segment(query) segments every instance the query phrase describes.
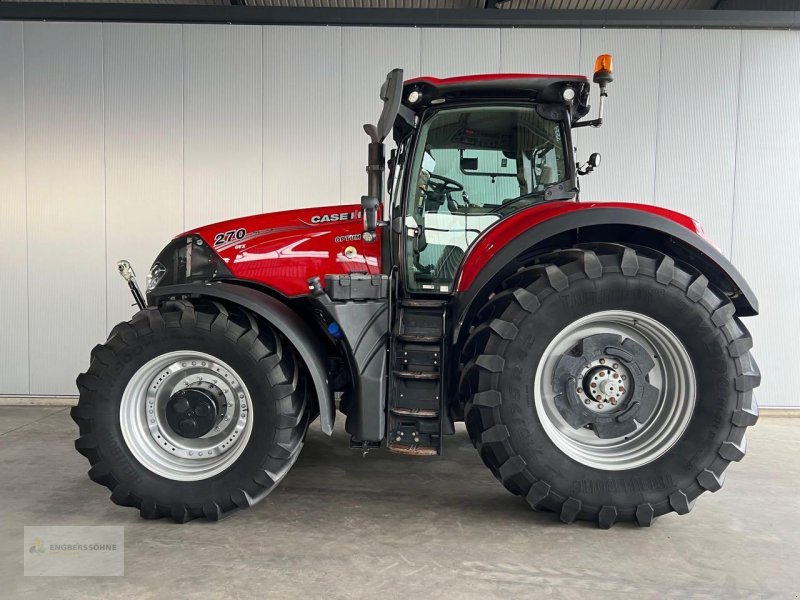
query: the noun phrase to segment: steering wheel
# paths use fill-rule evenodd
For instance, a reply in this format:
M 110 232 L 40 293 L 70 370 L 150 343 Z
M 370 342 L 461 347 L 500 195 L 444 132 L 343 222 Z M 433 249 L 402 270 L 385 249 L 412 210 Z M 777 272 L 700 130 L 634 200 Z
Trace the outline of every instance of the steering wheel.
M 464 189 L 463 185 L 452 179 L 437 174 L 431 173 L 429 176 L 428 184 L 433 188 L 432 191 L 439 194 L 448 194 L 456 192 L 463 191 Z M 431 182 L 431 180 L 438 180 L 435 182 Z

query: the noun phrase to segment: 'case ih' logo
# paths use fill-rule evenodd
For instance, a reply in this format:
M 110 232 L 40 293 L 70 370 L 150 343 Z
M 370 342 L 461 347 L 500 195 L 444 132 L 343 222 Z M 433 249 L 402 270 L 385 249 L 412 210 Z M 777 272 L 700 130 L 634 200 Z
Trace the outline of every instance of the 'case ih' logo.
M 360 210 L 348 213 L 337 213 L 325 215 L 313 215 L 310 220 L 313 224 L 342 221 L 351 220 L 360 218 Z

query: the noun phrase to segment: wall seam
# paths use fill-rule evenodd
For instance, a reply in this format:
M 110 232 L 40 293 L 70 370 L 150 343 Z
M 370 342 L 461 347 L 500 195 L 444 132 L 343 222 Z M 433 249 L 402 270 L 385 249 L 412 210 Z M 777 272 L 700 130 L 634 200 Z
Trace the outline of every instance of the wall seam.
M 342 82 L 345 65 L 344 64 L 344 27 L 339 27 L 340 48 L 339 67 L 339 75 L 338 79 L 339 87 L 339 92 L 338 96 L 340 113 L 338 138 L 340 142 L 339 145 L 339 176 L 340 180 L 339 193 L 339 204 L 343 205 L 344 196 L 343 191 L 344 182 L 343 169 L 343 158 L 344 150 L 343 129 L 344 110 L 343 87 Z
M 661 101 L 663 69 L 664 39 L 664 29 L 659 29 L 659 45 L 658 70 L 655 113 L 656 114 L 655 145 L 653 163 L 653 183 L 652 190 L 651 205 L 657 205 L 657 200 L 658 177 L 659 173 L 658 164 L 659 149 L 660 145 L 659 141 L 661 117 Z
M 502 29 L 499 32 L 499 53 L 498 72 L 504 72 L 503 65 L 503 49 L 505 34 L 506 30 Z
M 186 138 L 186 62 L 185 39 L 184 31 L 185 29 L 185 24 L 181 24 L 181 76 L 182 80 L 181 93 L 182 119 L 181 151 L 182 157 L 182 187 L 181 191 L 182 209 L 182 230 L 186 231 L 186 193 L 185 189 L 186 185 Z
M 27 179 L 28 175 L 27 154 L 28 149 L 27 120 L 26 85 L 25 68 L 25 35 L 26 23 L 21 23 L 22 65 L 22 96 L 23 118 L 23 158 L 24 180 L 25 217 L 26 263 L 25 269 L 26 279 L 26 319 L 27 341 L 27 356 L 28 388 L 27 393 L 31 394 L 32 384 L 30 320 L 30 245 L 28 193 Z
M 105 294 L 106 298 L 105 307 L 105 329 L 104 334 L 109 332 L 109 313 L 108 309 L 109 303 L 109 288 L 108 273 L 109 267 L 108 244 L 108 211 L 107 188 L 107 124 L 106 101 L 105 44 L 105 34 L 106 24 L 102 22 L 100 31 L 101 35 L 101 91 L 102 107 L 103 129 L 103 198 L 104 220 L 104 244 L 105 266 L 104 270 L 105 282 Z
M 261 26 L 259 41 L 260 47 L 259 57 L 260 91 L 260 128 L 259 130 L 261 142 L 261 184 L 260 188 L 261 202 L 261 213 L 266 213 L 265 169 L 264 151 L 265 147 L 264 122 L 264 98 L 263 94 L 264 90 L 264 38 L 266 34 L 266 26 Z
M 743 35 L 743 31 L 739 29 L 739 62 L 737 72 L 737 88 L 736 101 L 735 124 L 736 131 L 734 145 L 734 156 L 731 209 L 730 234 L 730 260 L 734 261 L 734 243 L 737 181 L 738 156 L 740 136 L 741 103 L 742 89 L 742 63 L 744 40 Z

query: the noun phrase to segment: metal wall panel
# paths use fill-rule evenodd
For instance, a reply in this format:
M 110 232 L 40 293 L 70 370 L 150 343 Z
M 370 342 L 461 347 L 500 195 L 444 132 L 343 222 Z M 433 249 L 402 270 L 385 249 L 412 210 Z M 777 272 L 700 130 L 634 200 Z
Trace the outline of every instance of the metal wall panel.
M 420 29 L 394 28 L 342 28 L 342 65 L 341 176 L 341 203 L 360 203 L 360 197 L 366 193 L 366 179 L 367 146 L 369 138 L 363 130 L 363 123 L 376 123 L 382 108 L 379 96 L 380 87 L 391 68 L 404 68 L 404 78 L 409 79 L 419 75 L 420 46 Z M 393 145 L 391 135 L 387 139 L 387 158 Z
M 0 313 L 5 337 L 0 344 L 0 393 L 72 394 L 75 375 L 86 368 L 90 347 L 103 340 L 107 327 L 130 314 L 128 295 L 113 266 L 119 256 L 132 257 L 142 279 L 157 250 L 180 229 L 238 215 L 307 205 L 357 201 L 365 189 L 366 136 L 360 126 L 378 118 L 378 87 L 389 68 L 403 66 L 408 75 L 447 76 L 498 71 L 590 71 L 596 53 L 614 53 L 617 71 L 602 130 L 581 132 L 579 159 L 594 151 L 604 152 L 603 166 L 583 182 L 585 199 L 652 201 L 695 215 L 751 282 L 762 303 L 762 317 L 745 321 L 756 339 L 756 354 L 765 376 L 759 399 L 765 405 L 800 406 L 800 402 L 772 383 L 780 373 L 794 370 L 778 342 L 800 337 L 795 304 L 800 288 L 787 256 L 797 255 L 800 208 L 791 192 L 800 186 L 800 114 L 764 108 L 764 92 L 778 88 L 788 107 L 800 101 L 800 32 L 584 30 L 576 30 L 398 29 L 338 28 L 0 23 L 0 206 L 3 210 L 0 233 L 5 241 L 0 277 L 16 285 L 0 287 Z
M 114 274 L 117 259 L 125 258 L 131 261 L 142 283 L 152 261 L 166 242 L 183 229 L 183 105 L 181 25 L 104 24 L 104 66 L 106 174 L 107 273 Z M 121 278 L 110 275 L 107 282 L 108 328 L 132 315 L 130 292 Z
M 729 255 L 732 222 L 741 31 L 664 30 L 662 36 L 656 168 L 655 203 L 687 214 L 701 222 L 711 238 L 725 253 Z
M 757 393 L 761 405 L 800 406 L 800 399 L 785 386 L 786 377 L 798 372 L 797 361 L 792 349 L 800 337 L 800 321 L 797 316 L 800 293 L 800 268 L 796 265 L 800 252 L 800 204 L 797 193 L 800 188 L 800 116 L 796 109 L 800 104 L 800 32 L 744 31 L 742 42 L 742 60 L 732 245 L 732 259 L 752 286 L 760 301 L 761 316 L 744 321 L 755 339 L 755 355 L 763 374 L 763 384 Z M 767 99 L 773 91 L 782 99 L 774 109 Z
M 446 77 L 473 74 L 498 72 L 500 68 L 500 29 L 450 29 L 428 28 L 422 29 L 421 44 L 420 75 Z
M 28 359 L 28 301 L 25 160 L 25 121 L 23 81 L 23 24 L 14 22 L 0 22 L 0 215 L 0 238 L 3 250 L 0 256 L 0 335 L 0 394 L 29 394 Z
M 591 76 L 597 55 L 607 53 L 612 54 L 616 68 L 615 81 L 609 85 L 604 112 L 604 125 L 598 129 L 590 127 L 579 129 L 577 159 L 581 162 L 586 161 L 592 152 L 600 152 L 603 158 L 601 166 L 593 173 L 581 178 L 582 199 L 652 203 L 654 193 L 660 59 L 661 30 L 616 30 L 588 29 L 581 32 L 581 55 L 579 72 Z M 586 119 L 596 118 L 599 89 L 594 83 L 591 90 L 592 110 Z
M 264 172 L 263 211 L 267 212 L 309 206 L 340 204 L 341 148 L 341 27 L 263 27 L 263 142 L 264 146 L 263 167 Z
M 502 29 L 501 34 L 500 69 L 504 72 L 569 74 L 578 73 L 579 55 L 581 31 L 576 29 Z
M 186 229 L 221 220 L 261 212 L 262 150 L 261 127 L 261 28 L 251 26 L 212 25 L 183 25 L 184 93 L 184 192 Z
M 104 338 L 106 320 L 105 301 L 106 285 L 103 134 L 102 27 L 99 23 L 24 23 L 25 47 L 26 171 L 29 263 L 29 294 L 31 394 L 75 394 L 74 378 L 88 367 L 90 349 Z

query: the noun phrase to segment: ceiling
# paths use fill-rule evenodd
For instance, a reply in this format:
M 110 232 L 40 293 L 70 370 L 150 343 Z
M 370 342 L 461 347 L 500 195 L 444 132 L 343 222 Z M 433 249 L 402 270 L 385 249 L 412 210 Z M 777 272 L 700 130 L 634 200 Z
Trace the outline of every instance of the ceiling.
M 233 5 L 240 5 L 269 7 L 314 8 L 401 8 L 432 9 L 464 9 L 493 7 L 507 9 L 536 9 L 555 10 L 568 9 L 601 10 L 629 9 L 640 10 L 656 10 L 715 9 L 721 0 L 488 0 L 421 0 L 12 0 L 17 2 L 55 2 L 59 3 L 82 2 L 121 4 Z M 0 0 L 0 2 L 7 2 L 11 0 Z

